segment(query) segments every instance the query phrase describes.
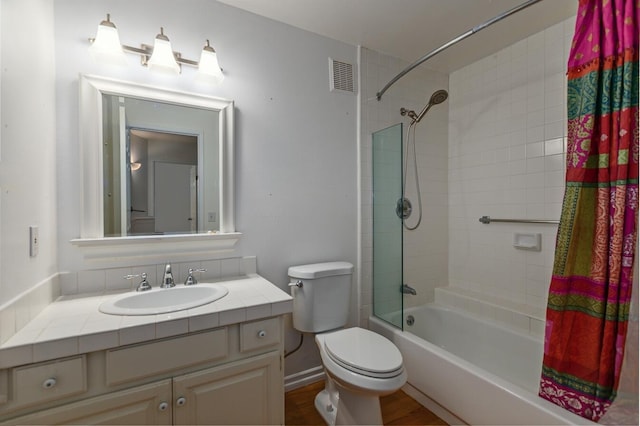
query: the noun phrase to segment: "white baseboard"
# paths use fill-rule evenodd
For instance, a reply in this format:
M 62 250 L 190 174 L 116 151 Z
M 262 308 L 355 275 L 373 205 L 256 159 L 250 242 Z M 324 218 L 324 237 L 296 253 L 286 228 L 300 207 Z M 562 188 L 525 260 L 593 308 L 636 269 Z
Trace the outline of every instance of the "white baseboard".
M 423 406 L 446 422 L 448 425 L 468 425 L 464 421 L 429 397 L 408 383 L 407 383 L 401 388 L 405 393 L 414 399 Z
M 324 380 L 324 371 L 322 366 L 317 366 L 310 369 L 300 372 L 289 375 L 284 378 L 284 382 L 285 392 L 299 388 L 318 381 Z

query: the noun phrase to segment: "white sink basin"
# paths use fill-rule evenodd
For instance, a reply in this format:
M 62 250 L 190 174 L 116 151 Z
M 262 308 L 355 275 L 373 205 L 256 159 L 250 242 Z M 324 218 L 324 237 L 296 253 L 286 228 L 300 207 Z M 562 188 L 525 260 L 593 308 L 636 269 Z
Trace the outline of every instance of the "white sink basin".
M 185 286 L 179 285 L 175 287 L 166 289 L 156 288 L 146 291 L 119 295 L 103 302 L 99 307 L 100 312 L 116 315 L 152 315 L 173 312 L 201 306 L 222 298 L 228 294 L 228 289 L 219 285 L 200 283 L 192 286 Z

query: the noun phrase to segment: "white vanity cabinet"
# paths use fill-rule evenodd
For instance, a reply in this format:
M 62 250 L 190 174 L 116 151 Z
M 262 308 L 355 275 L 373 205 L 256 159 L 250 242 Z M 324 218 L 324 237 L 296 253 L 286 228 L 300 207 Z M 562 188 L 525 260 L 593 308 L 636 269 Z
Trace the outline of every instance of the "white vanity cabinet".
M 4 405 L 0 404 L 0 425 L 39 424 L 284 424 L 283 354 L 283 318 L 279 316 L 194 333 L 91 353 L 65 359 L 13 368 L 7 375 L 11 397 Z M 47 380 L 54 380 L 50 387 L 46 388 Z
M 281 358 L 278 352 L 271 352 L 263 355 L 236 362 L 232 364 L 176 377 L 173 381 L 174 409 L 174 424 L 187 425 L 218 424 L 249 424 L 260 425 L 284 423 L 283 415 L 284 393 L 282 386 L 273 386 L 281 380 L 280 369 Z
M 41 411 L 9 420 L 2 425 L 20 425 L 43 424 L 54 425 L 70 424 L 101 425 L 139 425 L 143 424 L 158 425 L 172 425 L 171 399 L 172 395 L 171 378 L 153 383 L 103 395 Z

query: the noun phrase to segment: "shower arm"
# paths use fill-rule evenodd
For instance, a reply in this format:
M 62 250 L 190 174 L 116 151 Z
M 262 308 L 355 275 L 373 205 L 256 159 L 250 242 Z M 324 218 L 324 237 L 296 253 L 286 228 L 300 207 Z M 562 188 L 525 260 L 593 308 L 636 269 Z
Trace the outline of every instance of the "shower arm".
M 481 24 L 476 26 L 441 46 L 428 53 L 407 67 L 386 84 L 376 95 L 377 100 L 380 101 L 384 93 L 396 82 L 405 75 L 424 62 L 453 45 L 465 39 L 479 31 L 493 24 L 542 0 L 529 0 Z

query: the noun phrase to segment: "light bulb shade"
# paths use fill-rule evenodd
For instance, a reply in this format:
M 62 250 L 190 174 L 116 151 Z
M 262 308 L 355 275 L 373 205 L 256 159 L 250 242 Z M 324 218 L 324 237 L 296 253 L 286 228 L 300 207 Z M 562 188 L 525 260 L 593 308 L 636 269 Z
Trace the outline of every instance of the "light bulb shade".
M 103 21 L 99 26 L 94 40 L 89 49 L 92 57 L 96 62 L 122 65 L 126 63 L 125 55 L 121 45 L 118 32 L 115 26 L 109 21 Z
M 132 171 L 136 171 L 140 169 L 142 167 L 142 163 L 138 162 L 131 162 L 130 165 Z
M 199 72 L 198 79 L 210 82 L 210 83 L 219 84 L 224 80 L 224 76 L 218 62 L 216 52 L 210 47 L 206 46 L 202 51 L 199 63 Z
M 180 67 L 176 60 L 169 40 L 165 36 L 164 38 L 156 37 L 154 44 L 153 52 L 147 63 L 150 69 L 166 73 L 175 74 L 180 74 Z

